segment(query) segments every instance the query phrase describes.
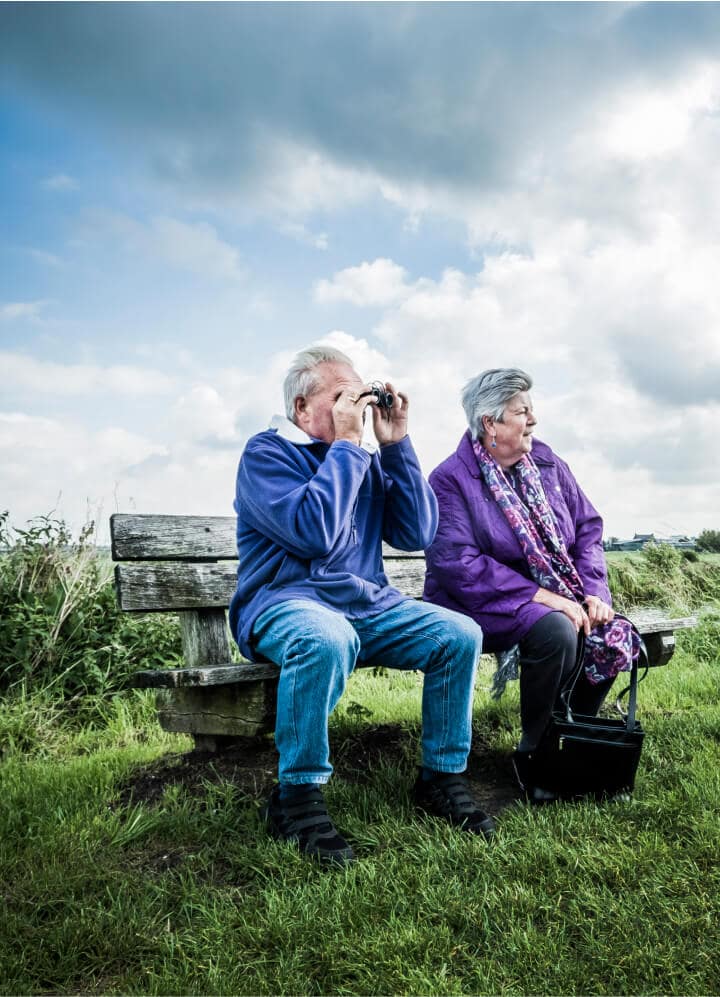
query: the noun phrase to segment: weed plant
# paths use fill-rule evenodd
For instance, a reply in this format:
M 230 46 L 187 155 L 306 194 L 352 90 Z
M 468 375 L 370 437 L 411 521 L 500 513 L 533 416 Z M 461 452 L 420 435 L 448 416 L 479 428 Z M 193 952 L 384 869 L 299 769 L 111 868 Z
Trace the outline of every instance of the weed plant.
M 621 612 L 630 613 L 638 607 L 651 606 L 683 615 L 707 607 L 720 600 L 720 564 L 712 555 L 688 559 L 683 552 L 665 544 L 650 544 L 637 554 L 612 554 L 607 557 L 609 583 L 615 606 Z
M 74 541 L 64 522 L 45 515 L 31 522 L 25 530 L 12 530 L 7 513 L 0 515 L 0 601 L 0 691 L 7 709 L 19 715 L 31 700 L 66 720 L 74 715 L 80 723 L 102 714 L 103 704 L 123 688 L 129 675 L 140 667 L 158 667 L 180 659 L 179 629 L 176 617 L 134 616 L 119 611 L 111 580 L 111 563 L 95 548 L 92 523 Z

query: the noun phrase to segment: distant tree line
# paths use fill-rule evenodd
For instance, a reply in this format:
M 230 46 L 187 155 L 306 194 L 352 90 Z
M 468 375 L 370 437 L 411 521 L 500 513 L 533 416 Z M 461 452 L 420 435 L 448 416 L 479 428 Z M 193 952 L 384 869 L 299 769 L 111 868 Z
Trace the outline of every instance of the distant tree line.
M 720 530 L 703 530 L 697 538 L 696 545 L 697 549 L 702 551 L 715 552 L 720 553 Z

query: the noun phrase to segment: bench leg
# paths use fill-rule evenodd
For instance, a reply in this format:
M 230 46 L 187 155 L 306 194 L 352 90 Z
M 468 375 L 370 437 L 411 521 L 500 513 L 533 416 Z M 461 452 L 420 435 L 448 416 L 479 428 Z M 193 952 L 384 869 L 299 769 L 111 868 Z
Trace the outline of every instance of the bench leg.
M 166 730 L 215 740 L 228 737 L 247 737 L 273 732 L 275 724 L 277 688 L 277 678 L 219 686 L 182 688 L 158 691 L 157 703 L 160 725 Z
M 674 633 L 653 633 L 645 636 L 644 639 L 648 654 L 648 662 L 651 667 L 666 665 L 674 654 L 676 643 Z

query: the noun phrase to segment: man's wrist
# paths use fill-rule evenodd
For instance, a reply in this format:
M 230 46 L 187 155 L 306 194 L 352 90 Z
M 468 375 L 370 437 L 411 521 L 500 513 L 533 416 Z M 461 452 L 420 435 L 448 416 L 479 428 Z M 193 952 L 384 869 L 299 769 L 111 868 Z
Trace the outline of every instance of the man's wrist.
M 395 445 L 403 442 L 403 441 L 408 439 L 409 434 L 405 433 L 403 436 L 398 439 L 393 439 L 385 441 L 378 441 L 381 448 L 385 448 L 389 446 Z

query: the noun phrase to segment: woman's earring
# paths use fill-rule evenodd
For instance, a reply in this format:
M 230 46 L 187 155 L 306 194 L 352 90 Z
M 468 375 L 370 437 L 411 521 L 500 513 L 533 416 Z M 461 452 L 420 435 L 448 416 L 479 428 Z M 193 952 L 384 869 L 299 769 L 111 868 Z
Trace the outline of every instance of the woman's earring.
M 494 435 L 491 442 L 491 448 L 496 448 L 497 444 L 496 443 L 496 438 Z

